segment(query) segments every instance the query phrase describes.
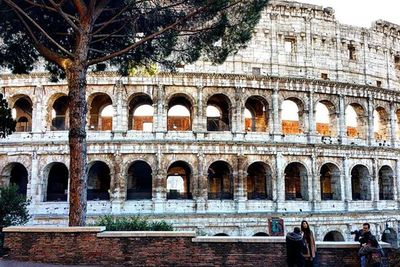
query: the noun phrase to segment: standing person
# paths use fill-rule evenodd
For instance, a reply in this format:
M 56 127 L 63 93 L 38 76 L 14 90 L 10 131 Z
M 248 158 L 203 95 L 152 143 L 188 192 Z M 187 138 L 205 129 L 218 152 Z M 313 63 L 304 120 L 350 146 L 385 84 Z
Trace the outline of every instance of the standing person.
M 369 241 L 372 235 L 370 231 L 370 224 L 368 223 L 364 223 L 362 229 L 361 233 L 356 241 L 359 241 L 361 246 L 362 247 L 366 245 Z M 367 262 L 366 261 L 366 255 L 361 254 L 360 257 L 360 263 L 361 267 L 366 267 Z
M 288 233 L 286 236 L 287 261 L 288 267 L 293 267 L 295 266 L 300 267 L 304 267 L 304 258 L 302 253 L 305 249 L 305 245 L 302 236 L 301 231 L 299 227 L 295 227 L 293 232 Z
M 360 243 L 361 247 L 359 252 L 360 260 L 361 267 L 379 267 L 381 264 L 382 252 L 378 242 L 375 237 L 370 231 L 370 225 L 369 223 L 365 223 L 363 224 L 362 233 L 358 240 Z
M 304 254 L 305 263 L 305 267 L 312 267 L 313 265 L 313 261 L 315 257 L 316 250 L 315 239 L 313 233 L 310 229 L 309 225 L 307 221 L 303 220 L 301 223 L 301 230 L 303 234 L 303 239 L 306 246 L 306 249 Z

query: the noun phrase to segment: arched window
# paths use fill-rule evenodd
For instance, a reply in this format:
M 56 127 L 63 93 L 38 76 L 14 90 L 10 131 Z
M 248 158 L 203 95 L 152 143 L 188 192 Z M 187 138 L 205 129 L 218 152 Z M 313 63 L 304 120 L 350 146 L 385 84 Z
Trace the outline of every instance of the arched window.
M 18 193 L 24 196 L 28 196 L 27 195 L 28 173 L 26 168 L 25 167 L 25 166 L 20 163 L 10 163 L 4 168 L 1 175 L 7 179 L 5 182 L 7 184 L 12 184 L 17 185 L 18 189 Z
M 338 231 L 331 231 L 327 233 L 324 238 L 323 241 L 329 241 L 333 242 L 331 241 L 338 242 L 345 241 L 345 240 L 342 234 Z
M 32 111 L 33 113 L 32 103 L 31 99 L 27 96 L 21 96 L 15 103 L 12 112 L 14 118 L 17 122 L 16 127 L 16 132 L 28 132 L 32 130 Z
M 356 138 L 365 139 L 366 133 L 366 126 L 365 115 L 364 110 L 361 105 L 353 103 L 353 104 L 348 105 L 345 111 L 346 115 L 346 119 L 347 135 L 350 138 Z
M 168 115 L 167 113 L 168 118 L 167 127 L 169 131 L 187 131 L 191 130 L 192 125 L 191 118 L 192 105 L 190 101 L 184 96 L 179 94 L 172 97 L 168 104 Z
M 89 130 L 102 131 L 112 130 L 112 119 L 114 110 L 113 110 L 111 98 L 107 94 L 101 93 L 89 97 L 89 101 L 90 105 L 89 114 L 90 117 L 89 122 Z
M 317 103 L 315 110 L 316 129 L 317 133 L 323 136 L 334 136 L 337 134 L 336 131 L 336 124 L 337 120 L 336 115 L 336 111 L 334 106 L 331 102 L 327 101 L 321 101 Z
M 186 162 L 180 161 L 176 161 L 168 168 L 167 179 L 167 199 L 191 199 L 192 195 L 190 190 L 191 174 L 191 170 L 189 166 Z
M 253 235 L 254 236 L 258 236 L 262 237 L 263 236 L 268 236 L 270 235 L 264 232 L 258 232 Z
M 305 167 L 300 163 L 290 163 L 285 169 L 285 190 L 286 200 L 308 200 L 309 196 L 308 195 L 308 180 L 307 171 Z
M 231 103 L 228 97 L 222 94 L 215 94 L 208 100 L 207 105 L 207 131 L 230 131 L 230 118 L 231 116 L 230 111 Z M 215 111 L 218 110 L 218 113 Z
M 352 199 L 355 200 L 371 200 L 371 192 L 370 185 L 371 177 L 368 170 L 365 166 L 361 165 L 357 165 L 355 166 L 354 166 L 351 172 L 352 192 Z
M 138 199 L 152 199 L 152 170 L 149 164 L 144 161 L 139 160 L 132 163 L 128 170 L 127 181 L 127 200 Z
M 64 95 L 65 96 L 58 97 L 54 102 L 52 106 L 51 113 L 51 130 L 54 131 L 66 130 L 69 128 L 68 107 L 68 97 Z
M 154 112 L 153 103 L 150 97 L 146 94 L 140 94 L 133 96 L 129 103 L 129 107 L 128 128 L 129 130 L 133 130 L 151 132 L 153 127 L 153 118 Z
M 394 177 L 394 173 L 391 167 L 387 166 L 383 166 L 379 171 L 379 199 L 382 200 L 394 200 L 394 193 L 393 191 L 394 185 L 395 187 L 393 178 Z
M 341 198 L 341 192 L 340 175 L 340 171 L 336 165 L 329 163 L 325 164 L 321 167 L 320 175 L 321 193 L 321 199 L 324 200 L 340 200 Z
M 46 198 L 45 201 L 67 201 L 68 189 L 68 170 L 66 166 L 62 163 L 52 163 L 49 167 Z
M 208 199 L 233 199 L 233 180 L 231 168 L 228 163 L 221 161 L 216 161 L 209 166 L 208 173 Z
M 374 131 L 375 139 L 378 140 L 388 140 L 389 138 L 389 126 L 390 128 L 389 121 L 389 117 L 385 109 L 381 107 L 378 107 L 374 112 L 373 117 L 374 115 Z
M 303 133 L 303 127 L 302 123 L 303 117 L 303 109 L 302 104 L 300 100 L 294 98 L 290 98 L 282 102 L 282 109 L 281 113 L 282 125 L 282 130 L 283 134 L 298 134 Z
M 100 161 L 96 161 L 91 163 L 89 169 L 88 175 L 87 190 L 87 200 L 110 200 L 110 193 L 109 195 L 111 177 L 110 176 L 110 170 L 106 163 Z
M 213 236 L 230 236 L 228 234 L 224 233 L 218 233 Z
M 271 171 L 268 165 L 262 162 L 255 162 L 248 167 L 247 173 L 247 195 L 248 199 L 272 199 L 272 176 Z
M 266 132 L 268 127 L 268 103 L 262 97 L 256 96 L 251 96 L 246 102 L 245 107 L 245 131 L 250 132 Z

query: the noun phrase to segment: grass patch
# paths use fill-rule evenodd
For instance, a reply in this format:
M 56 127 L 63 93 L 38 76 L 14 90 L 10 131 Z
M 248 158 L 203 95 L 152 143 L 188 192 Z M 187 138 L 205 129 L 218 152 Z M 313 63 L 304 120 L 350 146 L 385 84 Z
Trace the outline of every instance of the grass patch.
M 117 217 L 109 215 L 101 216 L 100 219 L 94 223 L 94 226 L 105 226 L 107 231 L 173 231 L 172 224 L 168 223 L 164 221 L 154 221 L 150 222 L 147 218 L 137 216 L 123 217 Z

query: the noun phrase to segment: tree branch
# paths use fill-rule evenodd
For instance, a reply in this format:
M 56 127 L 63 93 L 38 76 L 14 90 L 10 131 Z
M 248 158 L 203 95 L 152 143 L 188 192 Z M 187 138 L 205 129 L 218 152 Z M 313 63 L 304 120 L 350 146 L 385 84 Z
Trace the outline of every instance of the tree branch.
M 61 6 L 57 4 L 52 0 L 49 0 L 49 1 L 58 12 L 67 22 L 75 31 L 79 32 L 82 30 L 78 27 L 77 27 L 73 21 L 69 19 L 69 18 L 66 13 L 65 14 L 61 7 Z
M 123 54 L 133 49 L 134 49 L 144 43 L 151 40 L 160 35 L 174 28 L 181 23 L 195 16 L 209 7 L 209 5 L 206 5 L 190 13 L 184 17 L 167 26 L 159 31 L 149 35 L 143 38 L 137 42 L 127 46 L 124 48 L 118 51 L 113 52 L 110 54 L 106 56 L 89 60 L 88 65 L 92 65 L 95 64 L 114 58 Z
M 87 7 L 84 1 L 82 0 L 73 0 L 73 2 L 81 18 L 85 17 L 85 16 L 87 12 Z
M 10 6 L 14 10 L 16 14 L 20 14 L 19 13 L 28 19 L 42 34 L 52 43 L 63 52 L 70 56 L 71 57 L 73 57 L 73 54 L 71 53 L 55 41 L 46 31 L 31 18 L 28 14 L 12 1 L 8 0 L 4 0 L 4 2 Z M 30 29 L 29 27 L 30 31 L 33 31 Z

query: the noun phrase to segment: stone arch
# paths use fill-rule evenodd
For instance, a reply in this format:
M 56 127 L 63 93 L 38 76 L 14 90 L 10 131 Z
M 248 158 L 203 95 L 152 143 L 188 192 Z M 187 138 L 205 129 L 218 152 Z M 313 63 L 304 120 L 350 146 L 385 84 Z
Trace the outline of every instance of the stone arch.
M 44 178 L 46 182 L 45 184 L 46 188 L 44 197 L 43 201 L 67 201 L 68 191 L 68 187 L 69 179 L 68 181 L 69 173 L 68 169 L 64 163 L 58 162 L 52 162 L 45 167 L 43 171 Z
M 67 95 L 63 93 L 57 93 L 52 95 L 49 99 L 47 107 L 46 121 L 49 128 L 52 131 L 68 130 L 69 128 L 68 104 L 69 99 Z
M 247 197 L 250 201 L 250 199 L 267 199 L 272 200 L 272 172 L 270 166 L 263 162 L 258 161 L 253 163 L 248 166 L 247 171 Z
M 148 130 L 152 129 L 153 123 L 154 112 L 153 107 L 153 103 L 154 105 L 152 98 L 148 94 L 144 93 L 133 94 L 129 99 L 128 103 L 128 130 L 136 130 L 140 131 L 144 130 L 148 131 Z M 146 106 L 145 112 L 141 114 L 134 114 L 137 110 L 142 108 Z
M 378 106 L 374 111 L 374 136 L 376 140 L 389 140 L 390 134 L 390 118 L 388 113 L 385 109 L 385 108 Z
M 111 172 L 108 164 L 103 161 L 96 160 L 91 162 L 88 166 L 87 195 L 87 200 L 109 200 L 110 198 L 111 174 Z
M 218 234 L 214 234 L 214 236 L 230 236 L 228 234 L 224 233 L 216 233 Z
M 319 100 L 315 106 L 315 116 L 314 116 L 316 124 L 316 132 L 320 135 L 325 136 L 329 136 L 333 137 L 337 135 L 337 115 L 337 110 L 335 106 L 331 101 L 327 100 Z M 326 108 L 327 114 L 329 121 L 319 121 L 320 116 L 319 112 L 323 112 L 323 110 L 319 110 L 319 105 L 323 105 L 324 108 Z
M 341 198 L 341 193 L 340 174 L 340 170 L 335 164 L 331 163 L 326 163 L 321 166 L 320 171 L 320 176 L 321 196 L 321 200 L 340 200 Z
M 379 170 L 379 182 L 378 180 L 379 186 L 379 199 L 382 200 L 394 200 L 394 193 L 393 189 L 395 185 L 394 184 L 394 173 L 391 167 L 386 165 L 382 166 Z
M 333 231 L 329 231 L 324 237 L 323 241 L 329 241 L 338 242 L 345 241 L 344 237 L 341 232 L 336 230 L 331 230 Z
M 291 134 L 300 134 L 305 132 L 305 106 L 303 102 L 299 98 L 293 97 L 285 98 L 281 105 L 281 113 L 282 133 L 290 135 Z
M 245 131 L 250 132 L 267 132 L 268 130 L 269 110 L 269 106 L 268 102 L 265 98 L 261 96 L 255 95 L 256 96 L 251 96 L 246 99 L 245 104 Z M 249 115 L 246 115 L 246 111 L 248 111 Z
M 167 129 L 170 131 L 188 131 L 192 129 L 192 123 L 194 111 L 194 108 L 192 100 L 190 97 L 184 94 L 178 93 L 179 94 L 174 94 L 169 97 L 167 108 Z M 178 110 L 172 115 L 171 111 L 178 106 Z M 182 114 L 186 112 L 187 110 L 188 114 Z
M 192 199 L 192 195 L 191 188 L 193 182 L 192 179 L 193 174 L 191 165 L 184 161 L 179 160 L 174 162 L 168 167 L 167 174 L 167 199 Z
M 285 196 L 286 200 L 309 200 L 308 191 L 308 173 L 306 167 L 302 163 L 298 162 L 292 162 L 287 165 L 284 171 L 285 177 Z
M 33 117 L 32 119 L 33 109 L 33 103 L 30 97 L 26 95 L 20 94 L 22 95 L 17 95 L 13 96 L 14 103 L 12 106 L 11 105 L 11 102 L 10 104 L 12 108 L 12 112 L 13 116 L 17 122 L 16 127 L 16 132 L 28 132 L 32 130 L 32 123 Z
M 3 181 L 4 185 L 14 184 L 18 186 L 18 193 L 26 197 L 27 196 L 28 178 L 28 172 L 25 166 L 22 164 L 18 162 L 13 162 L 8 164 L 3 168 L 3 169 L 1 174 L 3 178 L 4 182 Z
M 359 164 L 354 166 L 351 170 L 351 174 L 352 194 L 352 200 L 371 200 L 371 191 L 370 184 L 371 178 L 370 173 L 367 167 L 363 165 Z
M 347 132 L 347 136 L 350 138 L 356 138 L 365 139 L 366 137 L 367 126 L 368 126 L 367 120 L 367 116 L 365 110 L 361 104 L 357 103 L 351 103 L 346 107 L 345 112 L 345 120 Z M 356 118 L 351 118 L 353 113 L 355 117 Z M 354 122 L 351 120 L 355 120 Z
M 152 198 L 152 185 L 153 181 L 152 172 L 153 172 L 151 167 L 146 161 L 142 160 L 134 160 L 129 166 L 127 173 L 127 200 L 150 199 Z
M 219 160 L 221 161 L 216 161 L 211 164 L 208 169 L 208 199 L 217 199 L 221 200 L 226 199 L 233 199 L 233 170 L 229 163 Z
M 229 97 L 224 94 L 220 93 L 218 94 L 214 94 L 208 98 L 206 106 L 207 124 L 207 131 L 227 131 L 231 130 L 231 123 L 232 113 L 231 109 L 232 105 Z M 212 115 L 208 114 L 209 107 L 214 107 L 219 111 L 219 115 L 217 116 Z
M 112 99 L 108 94 L 104 93 L 95 93 L 90 95 L 88 99 L 89 121 L 88 126 L 89 124 L 89 130 L 101 131 L 112 130 L 112 119 L 113 115 L 102 116 L 102 111 L 106 108 L 111 106 L 114 111 Z
M 258 236 L 262 237 L 269 236 L 269 234 L 265 232 L 258 232 L 252 235 L 254 236 Z

